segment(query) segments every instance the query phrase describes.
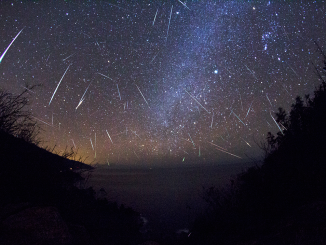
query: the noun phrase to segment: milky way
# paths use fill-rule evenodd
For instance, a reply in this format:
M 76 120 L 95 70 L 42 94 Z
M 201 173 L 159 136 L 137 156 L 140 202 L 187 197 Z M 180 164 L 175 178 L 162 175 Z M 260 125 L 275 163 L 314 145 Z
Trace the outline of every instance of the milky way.
M 266 137 L 268 131 L 277 132 L 281 126 L 274 122 L 275 113 L 279 106 L 289 110 L 297 95 L 311 94 L 320 81 L 314 73 L 313 63 L 318 66 L 322 60 L 315 41 L 325 50 L 326 40 L 325 1 L 305 1 L 301 3 L 285 1 L 175 1 L 91 1 L 84 3 L 58 1 L 12 2 L 3 0 L 0 4 L 0 30 L 1 74 L 0 87 L 15 94 L 22 92 L 27 85 L 42 84 L 30 93 L 31 101 L 30 111 L 43 128 L 42 137 L 44 146 L 55 146 L 58 153 L 66 148 L 75 147 L 81 155 L 88 156 L 88 160 L 106 164 L 176 163 L 176 164 L 243 161 L 260 158 L 261 152 L 256 144 Z

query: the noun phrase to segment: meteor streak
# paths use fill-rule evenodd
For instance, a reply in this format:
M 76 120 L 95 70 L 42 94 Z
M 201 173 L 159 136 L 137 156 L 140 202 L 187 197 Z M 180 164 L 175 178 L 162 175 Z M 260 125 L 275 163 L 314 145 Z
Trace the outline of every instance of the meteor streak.
M 117 85 L 117 89 L 119 94 L 120 102 L 121 100 L 121 96 L 119 90 L 118 84 L 115 85 Z
M 211 126 L 210 127 L 212 128 L 213 123 L 214 111 L 212 117 Z
M 279 125 L 280 123 L 282 127 L 286 130 L 288 129 L 283 125 L 283 124 L 279 122 Z
M 138 159 L 139 161 L 139 158 L 135 151 L 133 151 L 136 156 Z
M 270 115 L 277 126 L 280 130 L 283 135 L 284 135 L 284 134 L 282 130 L 279 126 L 275 119 L 273 117 L 270 111 Z
M 62 61 L 64 61 L 68 59 L 74 55 L 76 54 L 74 53 L 69 56 L 63 59 Z
M 16 36 L 9 45 L 3 53 L 0 58 L 0 62 L 1 64 L 2 60 L 4 57 L 6 53 L 9 49 L 10 47 L 13 43 L 23 30 L 24 28 L 16 35 Z
M 248 68 L 249 67 L 245 65 L 245 67 L 249 70 L 247 71 L 251 71 L 249 72 L 254 76 L 257 81 L 258 81 L 258 79 L 254 73 L 253 72 L 253 71 Z
M 226 151 L 221 150 L 217 148 L 216 149 L 218 150 L 226 153 L 236 157 L 242 159 L 242 158 L 238 156 L 233 154 Z
M 76 150 L 76 146 L 75 143 L 73 139 L 71 139 L 75 148 Z
M 246 144 L 251 147 L 251 145 L 241 137 L 240 138 L 244 141 L 245 141 Z
M 267 124 L 271 127 L 272 127 L 267 120 L 266 119 Z
M 192 96 L 189 92 L 184 89 L 186 93 L 198 103 L 206 112 L 210 114 L 209 110 L 208 112 L 207 109 L 200 104 L 196 98 Z
M 240 92 L 239 92 L 241 104 L 242 110 L 243 112 L 243 106 Z
M 172 14 L 173 5 L 172 4 L 170 15 L 168 27 L 167 31 L 166 42 L 168 37 L 169 32 L 169 28 Z
M 113 142 L 107 130 L 106 131 L 106 132 L 108 136 L 110 139 L 110 140 L 112 143 L 113 145 Z
M 189 133 L 188 134 L 189 136 L 194 147 L 195 147 L 195 145 Z
M 224 150 L 227 150 L 217 145 L 207 141 L 207 142 L 211 144 Z
M 137 133 L 135 132 L 137 131 L 131 131 L 140 139 L 141 139 Z
M 240 122 L 242 122 L 244 126 L 246 126 L 243 122 L 233 111 L 232 109 L 232 113 L 238 118 Z
M 59 82 L 50 100 L 49 104 L 49 106 L 58 88 L 61 83 L 62 80 L 65 75 L 71 64 L 67 67 L 67 68 L 65 72 Z
M 157 9 L 153 22 L 152 27 L 154 25 L 158 11 L 158 9 Z
M 148 103 L 143 94 L 137 85 L 135 84 L 141 94 L 143 98 L 147 104 L 150 109 L 150 107 Z
M 189 153 L 187 153 L 187 152 L 183 150 L 183 152 L 184 152 L 189 155 Z
M 114 81 L 113 79 L 103 74 L 100 73 L 96 73 L 111 80 Z
M 292 97 L 292 96 L 285 87 L 286 86 L 282 85 L 286 92 Z
M 285 59 L 285 62 L 291 69 L 300 80 L 301 78 L 297 73 L 286 61 Z
M 36 117 L 32 116 L 32 117 L 45 124 L 49 126 L 54 127 L 54 126 Z
M 80 99 L 79 103 L 76 108 L 77 111 L 77 108 L 81 105 L 85 98 L 84 97 L 86 93 L 92 82 L 91 82 L 85 91 L 81 99 Z
M 266 95 L 266 96 L 271 106 L 272 106 L 271 102 L 267 94 Z
M 250 110 L 251 106 L 253 102 L 254 101 L 252 101 L 248 110 L 247 114 L 245 118 L 247 117 Z
M 84 100 L 84 98 L 81 98 L 81 99 L 79 103 L 75 109 L 77 110 L 77 108 L 81 105 Z
M 151 64 L 160 52 L 160 50 L 153 58 L 149 64 Z
M 185 3 L 181 2 L 182 1 L 178 0 L 181 4 L 189 10 L 190 10 L 189 7 L 187 7 Z
M 36 93 L 26 87 L 24 86 L 20 86 L 22 87 L 30 92 L 34 93 Z

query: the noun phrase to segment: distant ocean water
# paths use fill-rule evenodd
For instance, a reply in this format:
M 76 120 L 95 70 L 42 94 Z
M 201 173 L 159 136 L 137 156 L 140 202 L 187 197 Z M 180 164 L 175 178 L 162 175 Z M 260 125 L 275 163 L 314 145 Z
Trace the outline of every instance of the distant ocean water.
M 221 186 L 229 183 L 230 177 L 235 175 L 253 164 L 228 164 L 213 166 L 191 166 L 160 168 L 151 168 L 147 167 L 136 169 L 113 169 L 107 166 L 99 166 L 93 173 L 88 183 L 97 190 L 104 188 L 107 193 L 108 200 L 115 201 L 119 204 L 123 204 L 127 207 L 131 207 L 141 214 L 145 223 L 144 231 L 149 230 L 150 232 L 163 233 L 176 232 L 183 229 L 189 229 L 197 216 L 203 211 L 206 205 L 202 198 L 203 192 L 203 187 L 217 186 Z

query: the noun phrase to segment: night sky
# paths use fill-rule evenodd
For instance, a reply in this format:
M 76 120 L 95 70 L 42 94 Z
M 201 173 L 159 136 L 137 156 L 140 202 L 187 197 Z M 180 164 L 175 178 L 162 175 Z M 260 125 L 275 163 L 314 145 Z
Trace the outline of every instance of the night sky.
M 320 65 L 322 61 L 314 40 L 325 50 L 326 32 L 325 1 L 216 1 L 57 1 L 1 1 L 0 6 L 0 88 L 15 94 L 22 92 L 27 85 L 42 84 L 29 93 L 31 98 L 30 111 L 42 127 L 43 146 L 56 147 L 57 153 L 69 147 L 78 148 L 79 155 L 88 156 L 87 163 L 92 161 L 110 165 L 153 163 L 174 164 L 248 161 L 252 158 L 260 159 L 261 152 L 255 143 L 264 140 L 268 131 L 276 133 L 279 129 L 272 117 L 280 106 L 288 110 L 297 95 L 312 94 L 319 82 L 312 64 Z

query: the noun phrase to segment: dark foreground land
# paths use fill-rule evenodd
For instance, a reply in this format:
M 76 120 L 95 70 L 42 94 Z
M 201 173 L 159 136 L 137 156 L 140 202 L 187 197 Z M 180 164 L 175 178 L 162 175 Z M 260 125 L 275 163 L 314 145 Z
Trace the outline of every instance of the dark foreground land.
M 109 203 L 106 199 L 97 198 L 95 191 L 91 188 L 78 188 L 83 179 L 80 173 L 84 171 L 92 171 L 92 167 L 82 163 L 61 157 L 6 133 L 0 131 L 0 226 L 0 244 L 104 244 L 138 244 L 142 242 L 139 230 L 142 224 L 138 213 L 129 208 L 118 207 L 116 203 Z

